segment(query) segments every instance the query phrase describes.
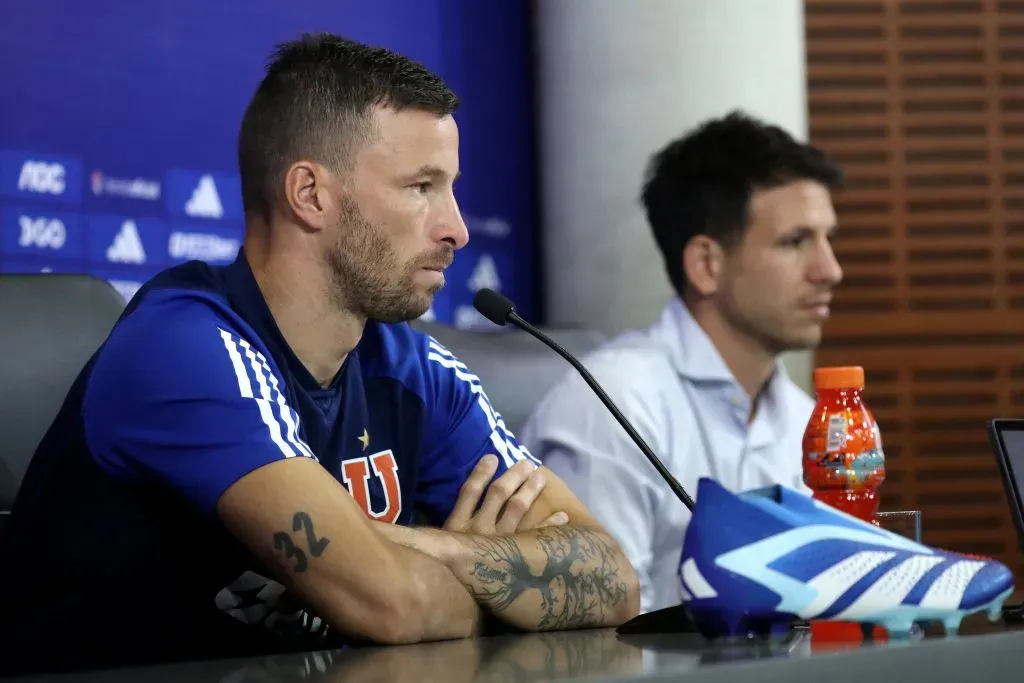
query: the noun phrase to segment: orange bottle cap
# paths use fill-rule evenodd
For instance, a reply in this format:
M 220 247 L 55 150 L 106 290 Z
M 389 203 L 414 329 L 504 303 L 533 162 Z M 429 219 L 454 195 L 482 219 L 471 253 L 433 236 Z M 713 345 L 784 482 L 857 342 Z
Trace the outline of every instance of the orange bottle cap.
M 849 366 L 847 367 L 824 367 L 815 369 L 813 375 L 814 387 L 819 390 L 852 389 L 864 389 L 864 369 L 859 366 Z

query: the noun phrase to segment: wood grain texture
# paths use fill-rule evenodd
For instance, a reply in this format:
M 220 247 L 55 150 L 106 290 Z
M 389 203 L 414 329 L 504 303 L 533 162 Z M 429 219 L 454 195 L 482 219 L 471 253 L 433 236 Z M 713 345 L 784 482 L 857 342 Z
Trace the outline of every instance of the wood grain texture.
M 833 314 L 816 365 L 859 364 L 867 369 L 867 399 L 881 426 L 887 458 L 888 480 L 883 486 L 883 509 L 922 509 L 924 540 L 931 545 L 997 557 L 1022 574 L 1020 546 L 984 428 L 988 418 L 1024 416 L 1024 1 L 806 0 L 810 140 L 837 158 L 848 172 L 849 186 L 835 196 L 841 227 L 835 246 L 846 276 L 836 294 Z

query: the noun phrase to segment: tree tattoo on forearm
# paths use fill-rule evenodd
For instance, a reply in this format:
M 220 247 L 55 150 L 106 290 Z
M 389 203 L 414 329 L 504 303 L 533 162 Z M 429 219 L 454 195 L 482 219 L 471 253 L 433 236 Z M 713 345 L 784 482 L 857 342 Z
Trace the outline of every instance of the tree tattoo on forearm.
M 537 628 L 541 630 L 557 630 L 602 624 L 608 610 L 628 600 L 628 588 L 621 578 L 617 553 L 600 533 L 577 527 L 551 527 L 536 531 L 536 542 L 544 557 L 545 565 L 538 574 L 531 569 L 519 541 L 511 537 L 474 537 L 472 541 L 477 557 L 472 573 L 472 591 L 476 599 L 496 613 L 506 610 L 521 596 L 531 590 L 539 591 L 542 603 Z

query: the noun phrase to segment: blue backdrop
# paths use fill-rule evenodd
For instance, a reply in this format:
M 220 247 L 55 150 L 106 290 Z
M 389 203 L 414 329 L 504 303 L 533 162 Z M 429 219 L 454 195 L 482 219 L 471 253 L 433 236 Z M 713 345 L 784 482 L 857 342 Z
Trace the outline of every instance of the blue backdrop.
M 463 175 L 457 193 L 471 232 L 471 244 L 459 253 L 431 315 L 441 322 L 466 326 L 481 322 L 470 305 L 474 291 L 483 286 L 496 287 L 518 302 L 523 313 L 535 318 L 537 298 L 533 191 L 532 88 L 527 4 L 516 0 L 341 0 L 247 1 L 165 0 L 131 3 L 120 0 L 37 0 L 0 4 L 0 192 L 0 272 L 90 272 L 108 280 L 128 297 L 159 269 L 193 258 L 221 264 L 234 258 L 243 229 L 235 153 L 237 126 L 273 45 L 306 32 L 329 31 L 406 53 L 438 71 L 461 97 L 460 122 Z

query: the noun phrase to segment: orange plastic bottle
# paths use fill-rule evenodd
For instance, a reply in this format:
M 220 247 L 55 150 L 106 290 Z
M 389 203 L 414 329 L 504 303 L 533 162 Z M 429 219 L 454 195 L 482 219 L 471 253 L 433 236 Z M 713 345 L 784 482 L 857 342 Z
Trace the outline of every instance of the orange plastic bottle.
M 878 489 L 885 477 L 885 465 L 880 433 L 873 415 L 863 400 L 864 374 L 862 367 L 823 367 L 813 371 L 817 402 L 803 436 L 803 480 L 813 492 L 815 498 L 864 521 L 877 524 Z M 848 647 L 863 642 L 869 635 L 877 642 L 886 642 L 889 636 L 882 627 L 866 628 L 859 624 L 845 622 L 811 621 L 811 649 L 816 652 Z
M 885 462 L 880 433 L 873 415 L 863 400 L 864 374 L 862 367 L 823 367 L 813 371 L 817 402 L 803 437 L 803 480 L 813 492 L 814 497 L 840 510 L 865 521 L 877 524 L 878 490 L 885 478 Z

